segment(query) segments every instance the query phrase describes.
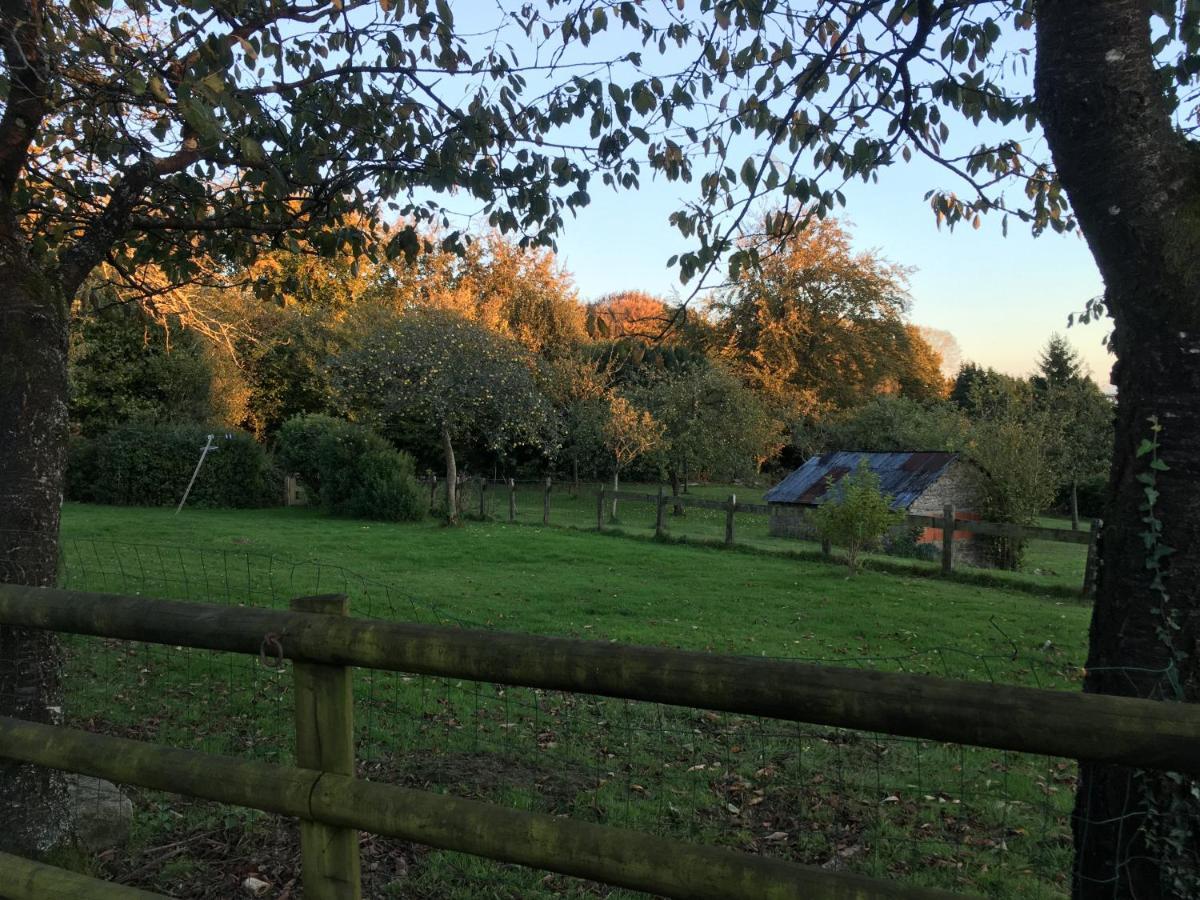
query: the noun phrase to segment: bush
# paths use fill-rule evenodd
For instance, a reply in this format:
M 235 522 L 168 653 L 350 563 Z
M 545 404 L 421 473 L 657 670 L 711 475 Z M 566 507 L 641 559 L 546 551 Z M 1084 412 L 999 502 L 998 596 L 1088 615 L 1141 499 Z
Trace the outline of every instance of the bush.
M 829 479 L 828 499 L 809 515 L 817 533 L 821 538 L 845 549 L 847 565 L 852 575 L 857 574 L 861 551 L 878 544 L 888 530 L 904 521 L 904 514 L 890 508 L 890 499 L 881 494 L 879 478 L 863 460 L 855 471 L 836 483 Z
M 933 561 L 939 558 L 941 551 L 938 545 L 932 543 L 919 541 L 924 529 L 919 526 L 906 526 L 891 530 L 883 539 L 883 549 L 886 554 L 897 557 L 915 559 L 926 561 Z
M 69 439 L 66 471 L 65 476 L 65 495 L 68 500 L 79 502 L 96 502 L 95 490 L 100 481 L 98 465 L 98 449 L 95 441 L 84 437 L 72 435 Z
M 73 444 L 68 469 L 68 489 L 72 498 L 117 505 L 168 506 L 179 503 L 210 432 L 202 426 L 177 426 L 128 424 L 110 430 L 90 444 Z M 187 500 L 190 506 L 240 508 L 277 504 L 282 496 L 281 480 L 264 449 L 244 432 L 214 434 L 215 449 L 209 453 Z
M 387 440 L 367 427 L 323 415 L 307 415 L 290 418 L 281 428 L 278 441 L 278 459 L 287 471 L 296 473 L 314 498 L 332 514 L 395 521 L 412 521 L 420 519 L 424 511 L 422 496 L 414 475 L 415 467 L 411 455 L 396 450 Z
M 363 454 L 357 461 L 357 484 L 345 504 L 347 515 L 391 521 L 415 521 L 421 519 L 424 513 L 423 495 L 414 476 L 414 464 L 410 455 L 389 448 L 385 450 L 373 450 Z
M 296 474 L 311 496 L 315 498 L 319 495 L 321 486 L 318 447 L 323 437 L 352 426 L 347 421 L 320 414 L 293 416 L 280 427 L 276 442 L 276 458 L 279 465 L 286 473 Z

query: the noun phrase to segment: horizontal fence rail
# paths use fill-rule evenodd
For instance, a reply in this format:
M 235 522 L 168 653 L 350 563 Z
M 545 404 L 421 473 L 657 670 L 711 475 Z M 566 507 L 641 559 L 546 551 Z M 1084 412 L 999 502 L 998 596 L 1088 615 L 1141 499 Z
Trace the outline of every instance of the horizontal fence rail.
M 921 675 L 882 673 L 793 662 L 491 631 L 419 625 L 278 610 L 241 608 L 0 584 L 0 624 L 257 655 L 270 635 L 282 656 L 296 660 L 465 679 L 655 702 L 986 747 L 1200 775 L 1200 707 L 1186 704 L 960 681 Z
M 280 766 L 158 746 L 125 739 L 0 717 L 0 755 L 11 759 L 211 801 L 215 801 L 548 870 L 669 897 L 760 900 L 913 900 L 964 897 L 935 889 L 914 887 L 717 848 L 698 846 L 638 832 L 353 778 L 324 771 Z M 140 900 L 154 895 L 113 886 L 111 893 L 71 895 Z
M 122 886 L 5 853 L 0 853 L 0 896 L 6 900 L 97 900 L 168 900 L 167 896 Z
M 1014 539 L 1030 539 L 1087 545 L 1091 540 L 1091 532 L 1084 530 L 1063 529 L 1007 523 L 995 523 L 955 517 L 953 530 Z M 730 506 L 729 501 L 667 494 L 661 498 L 669 505 L 725 511 Z M 660 495 L 640 492 L 605 490 L 606 499 L 654 504 L 660 502 Z M 921 527 L 941 529 L 944 523 L 943 516 L 908 514 L 905 518 L 905 524 Z M 735 501 L 734 512 L 767 515 L 779 508 L 766 504 Z M 783 516 L 801 518 L 802 514 L 789 510 L 776 513 Z

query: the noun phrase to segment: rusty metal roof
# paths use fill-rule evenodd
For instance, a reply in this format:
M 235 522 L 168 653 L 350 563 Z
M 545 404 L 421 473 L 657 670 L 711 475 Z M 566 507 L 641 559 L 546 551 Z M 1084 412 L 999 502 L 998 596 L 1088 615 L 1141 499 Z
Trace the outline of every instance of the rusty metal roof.
M 832 478 L 835 483 L 858 467 L 861 460 L 866 459 L 869 467 L 880 479 L 880 487 L 883 494 L 893 496 L 891 506 L 896 509 L 908 509 L 914 501 L 940 477 L 957 457 L 958 453 L 934 451 L 888 452 L 838 451 L 812 457 L 766 493 L 764 498 L 767 502 L 812 506 L 819 505 L 827 491 L 827 479 Z

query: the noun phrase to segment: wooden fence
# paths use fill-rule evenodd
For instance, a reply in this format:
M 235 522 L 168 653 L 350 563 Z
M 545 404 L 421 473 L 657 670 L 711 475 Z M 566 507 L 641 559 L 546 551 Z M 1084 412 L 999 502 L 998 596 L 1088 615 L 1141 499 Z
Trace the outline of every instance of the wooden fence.
M 257 655 L 265 652 L 294 661 L 298 768 L 205 754 L 0 717 L 0 757 L 293 817 L 301 821 L 304 895 L 312 900 L 357 900 L 360 895 L 357 831 L 366 831 L 671 897 L 728 898 L 946 898 L 950 894 L 604 826 L 356 779 L 352 755 L 352 666 L 671 704 L 911 737 L 1200 775 L 1200 706 L 828 667 L 786 661 L 350 618 L 344 596 L 293 600 L 291 611 L 241 608 L 0 584 L 0 625 Z M 0 886 L 37 874 L 20 897 L 84 896 L 138 898 L 153 896 L 133 889 L 80 887 L 80 877 L 0 854 Z
M 959 517 L 954 507 L 946 505 L 941 516 L 907 515 L 903 524 L 910 527 L 937 529 L 940 533 L 940 557 L 942 574 L 951 574 L 955 563 L 955 534 L 963 532 L 1018 541 L 1039 540 L 1088 546 L 1088 553 L 1081 593 L 1089 596 L 1094 588 L 1097 554 L 1097 543 L 1102 527 L 1102 520 L 1093 520 L 1088 531 L 978 521 Z M 667 494 L 660 488 L 657 494 L 607 490 L 603 485 L 596 495 L 596 526 L 598 530 L 604 528 L 604 509 L 610 501 L 627 501 L 654 504 L 656 509 L 655 534 L 664 537 L 668 531 L 666 508 L 670 506 L 691 507 L 725 512 L 725 545 L 733 545 L 736 541 L 736 517 L 738 513 L 773 516 L 802 524 L 805 520 L 803 512 L 784 511 L 767 504 L 741 502 L 732 493 L 726 501 Z M 822 543 L 822 550 L 828 556 L 832 552 L 828 543 Z M 547 511 L 549 507 L 549 494 L 547 489 Z
M 1080 592 L 1084 597 L 1093 595 L 1096 580 L 1098 553 L 1097 542 L 1101 533 L 1102 521 L 1096 518 L 1087 531 L 989 522 L 960 517 L 952 506 L 945 506 L 941 516 L 906 515 L 904 526 L 939 531 L 939 555 L 942 574 L 954 572 L 957 560 L 955 535 L 966 533 L 1016 541 L 1035 540 L 1087 546 L 1087 557 Z M 605 510 L 621 501 L 653 505 L 655 509 L 654 534 L 661 537 L 669 534 L 670 526 L 666 511 L 668 507 L 705 509 L 725 513 L 724 542 L 728 547 L 737 544 L 738 516 L 768 516 L 777 522 L 792 523 L 791 531 L 805 524 L 804 513 L 764 504 L 739 501 L 734 493 L 724 500 L 696 497 L 685 494 L 667 494 L 661 486 L 657 493 L 612 490 L 601 483 L 595 495 L 595 528 L 602 531 L 606 524 Z M 541 523 L 552 525 L 552 500 L 556 484 L 548 476 L 544 481 L 518 482 L 513 479 L 489 479 L 478 477 L 462 477 L 459 482 L 457 492 L 459 513 L 488 518 L 490 497 L 504 505 L 508 522 L 518 521 L 518 493 L 532 490 L 540 496 Z M 445 481 L 433 477 L 422 479 L 431 510 L 436 506 L 439 489 L 444 499 Z M 822 542 L 822 551 L 827 558 L 833 553 L 830 544 Z

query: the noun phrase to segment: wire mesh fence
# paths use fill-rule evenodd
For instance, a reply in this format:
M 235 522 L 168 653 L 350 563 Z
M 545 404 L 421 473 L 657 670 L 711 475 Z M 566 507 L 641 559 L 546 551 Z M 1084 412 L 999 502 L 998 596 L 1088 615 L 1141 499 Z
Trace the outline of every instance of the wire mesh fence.
M 612 483 L 470 477 L 463 477 L 457 487 L 457 505 L 460 517 L 500 522 L 598 530 L 644 538 L 656 536 L 667 539 L 709 545 L 731 545 L 767 553 L 815 556 L 824 554 L 820 541 L 806 531 L 797 534 L 795 513 L 771 513 L 762 501 L 761 489 L 734 485 L 691 485 L 690 492 L 674 495 L 665 490 L 665 512 L 660 521 L 657 510 L 658 485 L 620 483 L 617 498 Z M 955 568 L 960 577 L 1040 592 L 1054 592 L 1064 596 L 1078 596 L 1085 579 L 1089 548 L 1083 544 L 1033 539 L 1026 542 L 1020 571 L 975 567 L 968 561 L 958 560 Z M 941 572 L 941 550 L 938 544 L 913 540 L 890 541 L 888 552 L 867 552 L 867 564 L 902 574 L 933 575 Z M 431 513 L 444 514 L 446 507 L 445 481 L 434 478 L 424 481 Z M 737 501 L 732 517 L 724 507 L 731 499 Z
M 427 676 L 359 670 L 355 672 L 357 751 L 361 776 L 794 860 L 821 867 L 997 896 L 1060 897 L 1069 892 L 1071 808 L 1078 771 L 1073 761 L 662 705 Z M 179 647 L 65 636 L 65 724 L 167 745 L 288 764 L 294 761 L 290 663 L 274 656 L 267 640 L 258 658 Z M 292 597 L 330 592 L 349 595 L 352 615 L 483 628 L 382 582 L 333 566 L 243 551 L 158 546 L 74 538 L 63 545 L 60 583 L 68 588 L 227 604 L 284 608 Z M 229 883 L 255 876 L 270 885 L 261 896 L 296 897 L 294 830 L 260 814 L 135 790 L 134 835 L 128 849 L 101 857 L 98 866 L 108 877 L 189 897 L 229 896 Z M 599 886 L 450 853 L 370 838 L 365 854 L 368 896 L 625 896 Z M 838 656 L 835 664 L 1054 688 L 1076 687 L 1081 673 L 1058 658 L 1023 656 L 998 633 L 991 653 L 936 647 L 895 656 Z M 520 490 L 484 489 L 475 501 L 534 524 L 544 515 L 545 485 Z M 558 509 L 595 506 L 594 494 L 563 488 Z M 616 518 L 653 516 L 653 504 L 621 500 Z

